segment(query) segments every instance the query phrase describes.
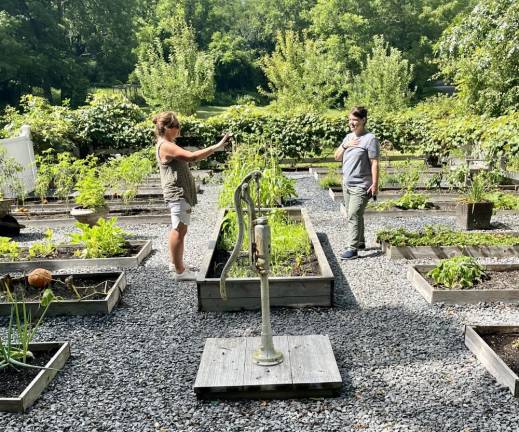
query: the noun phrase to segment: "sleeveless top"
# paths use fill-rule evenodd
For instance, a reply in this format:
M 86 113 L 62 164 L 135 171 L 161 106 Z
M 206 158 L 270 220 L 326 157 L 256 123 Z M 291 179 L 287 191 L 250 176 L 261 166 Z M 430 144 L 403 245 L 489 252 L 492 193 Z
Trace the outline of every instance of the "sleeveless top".
M 161 144 L 157 144 L 157 149 L 156 156 L 159 168 L 162 189 L 165 202 L 172 202 L 180 200 L 182 197 L 191 206 L 197 205 L 197 197 L 195 181 L 190 171 L 188 163 L 184 161 L 176 159 L 164 163 L 160 159 L 159 153 Z

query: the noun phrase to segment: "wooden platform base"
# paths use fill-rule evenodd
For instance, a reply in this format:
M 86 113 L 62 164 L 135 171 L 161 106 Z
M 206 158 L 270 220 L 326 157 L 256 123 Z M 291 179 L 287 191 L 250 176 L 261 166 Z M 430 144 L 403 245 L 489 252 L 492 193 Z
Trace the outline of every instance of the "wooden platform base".
M 342 385 L 342 381 L 328 336 L 310 335 L 308 336 L 274 336 L 274 348 L 284 354 L 284 360 L 281 364 L 269 367 L 259 366 L 253 363 L 252 354 L 260 345 L 260 337 L 238 338 L 210 338 L 206 341 L 194 387 L 197 397 L 204 399 L 280 399 L 310 397 L 326 397 L 339 395 Z

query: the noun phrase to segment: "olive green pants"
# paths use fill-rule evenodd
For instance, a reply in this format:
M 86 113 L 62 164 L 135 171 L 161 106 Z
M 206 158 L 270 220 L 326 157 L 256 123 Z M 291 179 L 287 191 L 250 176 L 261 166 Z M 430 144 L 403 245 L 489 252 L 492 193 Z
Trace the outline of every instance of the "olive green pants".
M 365 246 L 364 227 L 364 212 L 369 200 L 366 190 L 361 187 L 355 187 L 343 185 L 344 200 L 347 213 L 347 237 L 346 250 L 357 250 L 361 244 Z

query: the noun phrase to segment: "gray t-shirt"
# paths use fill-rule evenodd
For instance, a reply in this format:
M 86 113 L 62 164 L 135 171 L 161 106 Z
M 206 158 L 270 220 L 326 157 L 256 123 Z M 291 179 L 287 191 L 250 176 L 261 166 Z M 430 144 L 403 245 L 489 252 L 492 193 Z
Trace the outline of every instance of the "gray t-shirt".
M 360 142 L 357 147 L 347 148 L 344 152 L 342 160 L 343 184 L 351 186 L 363 187 L 366 191 L 371 186 L 373 181 L 371 171 L 371 164 L 370 159 L 378 159 L 380 154 L 380 145 L 378 140 L 371 132 L 367 132 L 359 137 Z M 345 145 L 351 140 L 356 138 L 355 133 L 349 133 L 344 139 L 341 144 Z

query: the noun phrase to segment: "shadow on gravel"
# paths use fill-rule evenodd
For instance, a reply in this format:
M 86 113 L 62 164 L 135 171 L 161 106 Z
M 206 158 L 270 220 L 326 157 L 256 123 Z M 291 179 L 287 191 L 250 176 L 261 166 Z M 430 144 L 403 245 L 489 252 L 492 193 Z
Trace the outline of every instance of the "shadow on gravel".
M 318 232 L 317 235 L 320 241 L 328 261 L 335 277 L 335 290 L 334 307 L 341 309 L 358 309 L 359 306 L 347 280 L 345 277 L 337 258 L 329 242 L 328 237 L 325 233 Z
M 43 232 L 23 233 L 23 232 L 19 234 L 20 235 L 14 237 L 15 241 L 20 242 L 30 241 L 34 241 L 43 239 L 44 235 Z

